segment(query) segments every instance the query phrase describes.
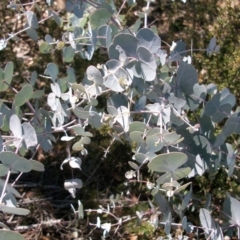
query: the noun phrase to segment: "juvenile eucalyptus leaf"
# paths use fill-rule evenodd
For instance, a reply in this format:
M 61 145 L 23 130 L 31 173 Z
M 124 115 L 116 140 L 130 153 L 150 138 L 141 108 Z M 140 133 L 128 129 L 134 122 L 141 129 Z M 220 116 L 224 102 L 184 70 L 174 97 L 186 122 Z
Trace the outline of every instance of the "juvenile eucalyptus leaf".
M 10 192 L 14 194 L 16 197 L 21 198 L 21 194 L 14 188 L 9 184 L 7 184 L 6 191 L 6 192 Z M 4 184 L 5 186 L 5 181 L 1 179 L 0 180 L 0 185 L 3 189 Z
M 27 149 L 32 146 L 36 146 L 38 143 L 37 136 L 35 130 L 31 124 L 29 123 L 24 122 L 22 125 L 23 133 L 23 138 L 25 142 Z
M 161 138 L 161 134 L 157 133 L 158 134 L 148 136 L 146 139 L 147 146 L 147 150 L 150 152 L 156 152 L 160 151 L 165 144 L 162 138 L 162 141 Z
M 54 84 L 58 76 L 59 72 L 58 66 L 54 63 L 49 63 L 47 66 L 47 67 L 44 72 L 44 74 L 49 75 L 51 78 Z
M 207 49 L 207 54 L 209 55 L 213 53 L 216 46 L 216 39 L 214 36 L 210 41 L 208 46 Z
M 84 146 L 82 142 L 80 141 L 79 141 L 75 143 L 74 144 L 72 147 L 73 150 L 76 151 L 82 151 L 84 148 Z
M 134 131 L 138 131 L 143 133 L 146 128 L 147 127 L 145 123 L 137 121 L 133 121 L 135 122 L 130 123 L 129 128 L 129 133 L 133 132 Z
M 181 179 L 187 176 L 188 176 L 191 171 L 191 168 L 187 167 L 185 168 L 178 168 L 177 170 L 170 172 L 168 172 L 160 176 L 156 181 L 158 184 L 163 184 L 171 181 L 171 179 L 174 179 L 176 181 Z
M 88 120 L 90 125 L 93 127 L 98 129 L 102 127 L 102 116 L 100 115 L 96 112 L 92 112 L 91 111 L 90 116 Z
M 111 75 L 110 73 L 107 79 L 104 83 L 105 86 L 113 91 L 117 92 L 121 92 L 124 91 L 124 86 L 120 84 L 122 83 L 124 84 L 126 80 L 127 83 L 127 78 L 124 77 L 128 77 L 127 74 L 125 74 L 122 76 L 120 75 L 123 75 L 118 73 L 120 73 L 120 69 L 116 74 L 112 73 Z M 124 71 L 122 68 L 122 72 Z
M 137 170 L 139 168 L 137 164 L 131 161 L 128 161 L 128 163 L 133 169 Z
M 26 27 L 27 29 L 26 32 L 31 39 L 35 41 L 39 40 L 38 39 L 38 35 L 35 29 L 31 27 L 29 28 L 27 28 L 28 26 L 27 24 Z
M 70 46 L 65 46 L 62 51 L 63 59 L 64 61 L 68 63 L 73 61 L 75 53 L 75 50 Z
M 76 137 L 67 136 L 63 136 L 62 138 L 61 136 L 61 141 L 70 141 Z
M 91 139 L 89 137 L 85 136 L 81 138 L 80 141 L 82 144 L 90 144 L 91 143 Z
M 50 106 L 53 111 L 56 111 L 58 106 L 58 102 L 55 94 L 54 93 L 50 93 L 48 96 L 47 101 L 48 105 Z
M 76 77 L 74 69 L 72 67 L 68 67 L 67 70 L 67 76 L 68 74 L 67 79 L 69 83 L 75 83 L 76 81 Z
M 147 160 L 147 156 L 145 154 L 141 153 L 136 153 L 132 158 L 136 161 L 141 164 L 145 162 Z
M 13 134 L 15 138 L 19 138 L 18 139 L 13 141 L 14 146 L 17 147 L 21 144 L 22 138 L 21 140 L 22 136 L 22 128 L 21 123 L 17 115 L 16 116 L 15 114 L 11 116 L 10 119 L 9 123 L 9 127 Z
M 52 83 L 50 84 L 52 92 L 59 98 L 60 98 L 61 94 L 61 90 L 58 83 L 54 83 L 53 85 Z
M 201 225 L 203 226 L 204 230 L 207 235 L 207 237 L 209 237 L 212 232 L 216 230 L 216 224 L 209 211 L 203 208 L 201 208 L 200 211 L 200 216 L 199 214 Z M 216 234 L 212 234 L 211 237 L 212 235 L 211 239 L 215 239 L 214 236 Z
M 131 131 L 130 135 L 130 139 L 135 142 L 140 143 L 144 142 L 143 137 L 143 132 L 137 131 Z
M 129 123 L 130 121 L 129 116 L 129 112 L 128 108 L 127 108 L 123 106 L 120 107 L 116 110 L 118 110 L 118 114 L 116 118 L 116 121 L 118 121 L 126 133 L 128 131 L 129 127 Z
M 185 231 L 187 227 L 187 218 L 185 215 L 182 219 L 182 227 Z
M 230 106 L 233 107 L 234 107 L 236 103 L 236 99 L 234 95 L 231 93 L 230 92 L 227 88 L 226 88 L 222 90 L 221 95 L 221 105 L 228 104 L 232 105 Z
M 161 48 L 161 40 L 159 36 L 155 34 L 154 33 L 151 29 L 147 28 L 143 28 L 138 31 L 136 36 L 139 41 L 139 46 L 142 46 L 147 48 L 153 54 L 157 54 L 159 49 Z
M 71 168 L 79 168 L 81 171 L 81 166 L 82 162 L 80 158 L 72 157 L 71 158 L 69 162 L 69 166 L 70 164 Z
M 159 211 L 161 211 L 163 213 L 164 217 L 167 216 L 170 211 L 170 207 L 168 202 L 165 196 L 163 195 L 158 191 L 157 192 L 157 193 L 153 195 L 154 201 L 158 206 L 159 207 Z
M 80 158 L 74 157 L 70 157 L 72 158 L 68 158 L 64 160 L 60 167 L 61 170 L 63 170 L 63 166 L 65 163 L 69 163 L 70 167 L 73 168 L 79 168 L 81 171 L 81 166 L 82 162 Z
M 82 180 L 80 179 L 76 179 L 78 178 L 74 179 L 66 180 L 64 183 L 64 188 L 70 192 L 73 198 L 75 198 L 75 194 L 76 188 L 80 188 L 78 189 L 82 188 Z
M 14 101 L 14 105 L 17 106 L 21 106 L 27 102 L 31 97 L 33 93 L 33 90 L 32 85 L 28 84 L 24 86 L 16 95 Z
M 43 97 L 45 93 L 44 90 L 37 90 L 33 92 L 30 98 L 31 99 L 39 99 Z
M 0 232 L 0 240 L 7 240 L 5 239 L 12 240 L 24 240 L 24 237 L 20 234 L 16 232 L 11 231 L 9 230 L 1 229 Z
M 240 112 L 236 112 L 231 115 L 230 116 L 226 122 L 222 130 L 222 135 L 226 137 L 232 135 L 230 134 L 235 133 L 240 134 Z
M 225 198 L 223 206 L 223 210 L 226 215 L 229 216 L 228 220 L 230 223 L 231 224 L 240 224 L 240 203 L 237 199 L 228 196 L 228 197 Z
M 42 41 L 40 42 L 39 43 L 39 48 L 40 52 L 44 54 L 49 53 L 51 49 L 51 45 L 49 45 L 49 43 Z
M 5 76 L 4 71 L 1 67 L 0 69 L 0 81 L 2 82 L 4 79 L 5 77 L 4 74 Z
M 61 26 L 62 25 L 62 21 L 58 14 L 53 11 L 50 13 L 52 13 L 54 21 L 55 21 L 58 26 Z
M 81 119 L 87 119 L 89 116 L 89 112 L 88 111 L 84 111 L 84 109 L 79 107 L 75 107 L 73 110 L 74 114 Z
M 172 216 L 171 212 L 169 211 L 165 224 L 164 231 L 166 235 L 169 235 L 171 230 Z
M 5 164 L 0 164 L 0 177 L 6 176 L 9 169 L 10 168 L 4 165 Z
M 98 27 L 98 39 L 102 46 L 108 48 L 110 46 L 111 42 L 112 34 L 112 30 L 109 26 L 105 25 Z
M 5 213 L 20 215 L 23 215 L 24 216 L 29 214 L 31 212 L 27 209 L 21 208 L 12 207 L 4 206 L 0 206 L 0 210 Z
M 38 142 L 40 143 L 41 147 L 44 151 L 45 152 L 47 152 L 52 149 L 53 145 L 52 147 L 52 143 L 50 139 L 45 137 L 46 136 L 38 136 Z
M 206 87 L 203 85 L 199 85 L 198 83 L 193 86 L 193 94 L 189 95 L 191 96 L 186 96 L 186 101 L 191 110 L 193 111 L 198 108 L 199 104 L 203 101 L 205 100 L 206 96 Z
M 0 39 L 0 51 L 4 49 L 4 47 L 5 49 L 7 45 L 7 41 L 4 39 Z
M 78 201 L 78 215 L 79 219 L 83 219 L 84 218 L 84 214 L 83 205 L 79 199 Z
M 32 167 L 28 160 L 22 157 L 20 157 L 16 154 L 12 152 L 9 152 L 5 151 L 0 153 L 0 161 L 7 166 L 17 171 L 22 172 L 28 172 L 32 170 Z
M 97 99 L 93 99 L 95 98 L 91 99 L 91 101 L 87 103 L 89 104 L 87 105 L 93 106 L 97 106 L 98 104 L 98 103 Z
M 83 135 L 84 133 L 84 128 L 80 126 L 73 126 L 72 128 L 77 135 Z
M 45 39 L 46 42 L 48 43 L 52 43 L 54 41 L 51 35 L 50 34 L 46 34 Z
M 107 23 L 110 19 L 112 14 L 105 8 L 101 8 L 96 10 L 90 15 L 90 16 L 89 20 L 91 25 L 93 29 L 95 29 Z
M 156 61 L 152 53 L 145 47 L 139 46 L 136 51 L 138 59 L 140 62 L 140 66 L 142 71 L 143 77 L 146 81 L 152 81 L 155 79 L 156 75 L 156 67 L 157 69 Z
M 0 92 L 2 91 L 6 91 L 9 87 L 12 81 L 13 76 L 13 72 L 14 68 L 13 62 L 8 62 L 5 67 L 4 72 L 2 71 L 4 70 L 0 69 Z
M 102 85 L 103 83 L 103 78 L 101 73 L 97 68 L 93 66 L 89 66 L 87 69 L 86 73 L 89 80 L 94 82 L 94 83 L 98 85 Z
M 33 71 L 31 74 L 30 82 L 32 86 L 34 86 L 36 82 L 38 75 L 36 71 Z
M 5 205 L 9 207 L 16 207 L 17 205 L 17 201 L 13 194 L 11 192 L 7 192 L 9 193 L 6 193 L 3 199 L 3 201 L 4 205 Z
M 125 52 L 128 57 L 132 57 L 137 58 L 136 49 L 137 51 L 138 43 L 138 39 L 131 34 L 125 33 L 119 33 L 114 37 L 113 42 L 110 46 L 108 51 L 109 57 L 110 59 L 114 59 L 118 60 L 119 58 L 119 52 L 116 48 L 117 45 L 119 45 Z
M 26 14 L 27 19 L 28 23 L 28 24 L 31 28 L 36 29 L 38 28 L 38 21 L 36 16 L 34 12 L 30 11 L 27 11 Z
M 107 106 L 112 106 L 116 108 L 116 109 L 121 106 L 125 106 L 126 107 L 128 106 L 128 102 L 126 96 L 123 94 L 117 94 L 113 93 L 110 98 L 107 99 Z
M 31 160 L 28 160 L 31 165 L 32 169 L 33 170 L 41 172 L 45 171 L 45 167 L 44 166 L 41 162 L 35 160 L 29 159 Z
M 179 152 L 171 152 L 169 153 L 159 154 L 148 163 L 148 168 L 153 171 L 160 172 L 173 172 L 176 170 L 187 161 L 187 155 L 183 153 Z
M 147 100 L 146 96 L 141 96 L 136 102 L 134 106 L 134 110 L 138 111 L 143 110 L 144 110 L 144 109 L 146 105 Z
M 176 80 L 179 85 L 180 88 L 184 94 L 189 95 L 194 94 L 193 87 L 194 89 L 194 85 L 198 83 L 198 75 L 196 69 L 191 65 L 182 61 L 181 61 L 179 65 L 179 67 L 177 71 L 177 78 Z

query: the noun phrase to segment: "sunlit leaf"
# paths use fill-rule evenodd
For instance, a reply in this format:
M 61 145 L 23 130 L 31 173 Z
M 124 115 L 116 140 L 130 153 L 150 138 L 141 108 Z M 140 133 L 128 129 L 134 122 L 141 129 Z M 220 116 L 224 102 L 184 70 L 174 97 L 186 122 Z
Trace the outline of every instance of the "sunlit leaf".
M 148 167 L 151 170 L 158 172 L 168 172 L 172 171 L 173 172 L 187 161 L 187 155 L 183 153 L 179 152 L 172 152 L 168 153 L 160 154 L 151 160 L 151 162 L 149 162 Z
M 13 143 L 15 147 L 18 147 L 22 140 L 21 141 L 22 135 L 22 128 L 21 123 L 17 115 L 16 116 L 15 114 L 11 116 L 10 119 L 9 123 L 9 127 L 13 134 L 15 138 L 18 138 L 18 140 L 14 140 Z
M 31 147 L 32 146 L 36 146 L 38 143 L 37 136 L 35 130 L 31 124 L 29 123 L 24 122 L 22 125 L 23 131 L 23 138 L 25 142 L 27 148 Z
M 82 188 L 82 180 L 80 179 L 69 179 L 71 180 L 66 180 L 64 183 L 64 188 L 69 191 L 73 198 L 75 198 L 76 187 L 77 188 Z
M 23 215 L 24 216 L 29 214 L 31 212 L 27 209 L 21 208 L 12 207 L 4 206 L 0 206 L 0 210 L 5 213 L 20 215 Z
M 86 71 L 87 76 L 89 80 L 94 82 L 94 83 L 98 85 L 102 85 L 103 83 L 103 78 L 101 73 L 97 68 L 93 66 L 89 66 Z
M 228 220 L 230 223 L 231 224 L 240 224 L 240 203 L 237 199 L 228 196 L 228 197 L 225 198 L 223 206 L 224 213 L 228 215 L 226 216 L 229 216 Z

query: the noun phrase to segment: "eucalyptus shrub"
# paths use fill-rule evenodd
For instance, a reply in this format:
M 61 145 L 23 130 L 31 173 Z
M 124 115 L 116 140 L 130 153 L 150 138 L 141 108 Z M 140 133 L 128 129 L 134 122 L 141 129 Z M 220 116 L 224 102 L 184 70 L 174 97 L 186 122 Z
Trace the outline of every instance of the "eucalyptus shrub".
M 14 39 L 24 30 L 34 41 L 38 41 L 39 51 L 46 54 L 60 49 L 66 66 L 65 77 L 59 77 L 59 67 L 53 62 L 47 63 L 44 73 L 32 72 L 30 79 L 23 83 L 19 92 L 13 86 L 14 64 L 8 61 L 4 69 L 0 69 L 0 90 L 2 97 L 11 92 L 15 93 L 10 107 L 1 99 L 0 125 L 1 129 L 0 144 L 0 166 L 1 184 L 0 210 L 4 213 L 27 215 L 29 210 L 17 207 L 17 199 L 22 195 L 13 187 L 21 175 L 30 171 L 44 171 L 44 166 L 33 159 L 39 146 L 46 152 L 51 150 L 56 141 L 54 134 L 58 132 L 65 133 L 60 139 L 84 156 L 88 154 L 88 145 L 93 137 L 90 129 L 99 129 L 105 126 L 111 129 L 111 144 L 105 151 L 105 157 L 116 140 L 132 146 L 132 159 L 128 161 L 130 170 L 125 173 L 126 179 L 136 179 L 141 182 L 140 173 L 143 167 L 147 167 L 150 173 L 157 177 L 155 182 L 146 182 L 151 191 L 153 203 L 148 200 L 155 215 L 154 226 L 164 225 L 165 234 L 171 239 L 171 226 L 175 224 L 171 214 L 176 213 L 182 221 L 180 225 L 188 233 L 201 226 L 193 226 L 185 214 L 194 201 L 194 190 L 189 179 L 207 173 L 213 177 L 223 167 L 230 178 L 233 174 L 236 166 L 237 150 L 225 140 L 230 136 L 240 133 L 240 109 L 235 106 L 236 100 L 227 88 L 219 92 L 215 84 L 204 85 L 198 83 L 198 74 L 191 62 L 191 49 L 187 50 L 184 41 L 172 42 L 171 46 L 164 43 L 168 50 L 162 48 L 163 42 L 154 29 L 148 28 L 148 18 L 150 1 L 146 3 L 145 12 L 138 12 L 138 19 L 132 27 L 122 26 L 119 14 L 113 1 L 98 0 L 66 1 L 67 21 L 51 8 L 52 1 L 48 0 L 49 6 L 47 18 L 40 20 L 32 8 L 22 13 L 15 12 L 26 19 L 26 27 L 19 32 L 9 34 L 9 38 L 0 40 L 0 48 L 3 52 L 10 39 Z M 230 194 L 225 198 L 220 216 L 224 221 L 224 227 L 219 225 L 212 215 L 211 194 L 207 194 L 205 207 L 200 208 L 199 217 L 206 239 L 223 239 L 224 233 L 230 235 L 236 227 L 239 237 L 240 223 L 240 202 Z M 91 60 L 95 51 L 101 48 L 107 52 L 109 60 L 96 66 L 91 65 L 86 69 L 84 78 L 80 83 L 76 81 L 75 69 L 70 66 L 76 54 L 85 59 Z M 40 22 L 55 20 L 63 32 L 62 39 L 55 39 L 47 33 L 44 39 L 39 40 L 37 31 Z M 64 186 L 74 198 L 77 190 L 83 187 L 82 179 L 74 178 L 65 181 Z M 67 162 L 72 169 L 81 168 L 81 159 L 71 156 L 69 148 L 68 158 L 62 161 L 61 170 Z M 2 239 L 14 238 L 23 239 L 20 234 L 10 231 L 6 225 L 1 224 L 0 235 Z M 205 50 L 208 55 L 216 54 L 220 48 L 213 36 Z M 48 82 L 51 92 L 46 95 L 45 90 L 36 90 L 36 82 L 38 78 Z M 104 238 L 111 230 L 111 222 L 102 222 L 99 217 L 95 226 L 103 229 Z M 99 96 L 107 97 L 106 106 L 98 107 Z M 83 207 L 79 199 L 78 216 L 83 219 Z M 20 7 L 13 1 L 7 7 L 17 11 Z M 9 180 L 10 174 L 16 174 L 16 180 L 10 185 Z M 37 1 L 30 3 L 35 9 L 39 9 Z M 219 133 L 215 129 L 220 124 L 224 125 Z M 176 195 L 180 198 L 180 204 L 173 201 Z M 100 208 L 97 213 L 107 213 L 106 209 Z M 31 153 L 30 159 L 24 157 L 27 152 Z M 136 1 L 130 0 L 126 4 L 133 5 Z M 137 216 L 140 222 L 142 217 L 138 211 Z M 119 227 L 124 219 L 118 219 Z M 139 22 L 143 23 L 144 27 L 140 28 Z M 179 180 L 188 182 L 183 184 Z

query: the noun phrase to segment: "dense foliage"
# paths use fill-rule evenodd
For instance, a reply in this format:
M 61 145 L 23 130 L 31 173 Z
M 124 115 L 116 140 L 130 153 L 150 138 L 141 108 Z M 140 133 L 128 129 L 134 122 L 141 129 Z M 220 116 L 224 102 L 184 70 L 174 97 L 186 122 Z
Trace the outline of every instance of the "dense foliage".
M 214 83 L 204 84 L 199 83 L 197 70 L 192 64 L 192 49 L 187 49 L 183 40 L 173 41 L 171 45 L 162 41 L 154 27 L 148 28 L 148 18 L 151 2 L 147 1 L 143 12 L 138 11 L 136 21 L 131 27 L 122 24 L 123 16 L 118 15 L 125 5 L 134 6 L 135 0 L 127 0 L 118 10 L 113 1 L 59 1 L 59 7 L 67 12 L 66 18 L 52 7 L 52 1 L 48 0 L 47 13 L 44 17 L 38 2 L 27 3 L 28 8 L 24 11 L 24 6 L 13 1 L 7 7 L 23 17 L 25 22 L 24 28 L 0 40 L 0 48 L 3 53 L 12 39 L 17 42 L 17 36 L 24 31 L 34 41 L 38 41 L 39 53 L 47 55 L 60 50 L 63 67 L 53 62 L 44 62 L 45 72 L 32 71 L 30 77 L 16 87 L 13 83 L 14 65 L 12 61 L 7 62 L 0 70 L 0 92 L 2 97 L 0 104 L 0 162 L 1 189 L 0 209 L 4 214 L 26 215 L 30 213 L 28 209 L 18 207 L 17 199 L 22 195 L 13 187 L 22 174 L 32 171 L 44 171 L 44 165 L 34 159 L 39 148 L 48 153 L 60 141 L 65 143 L 67 158 L 62 160 L 61 171 L 69 164 L 74 176 L 64 181 L 64 187 L 73 198 L 77 198 L 77 189 L 84 188 L 84 182 L 73 173 L 79 169 L 83 172 L 82 161 L 89 153 L 92 139 L 109 135 L 111 140 L 103 151 L 103 159 L 109 155 L 114 144 L 118 142 L 131 148 L 132 156 L 127 160 L 128 168 L 124 176 L 129 192 L 133 183 L 145 184 L 144 190 L 148 193 L 147 207 L 136 209 L 128 216 L 115 213 L 119 207 L 124 205 L 123 197 L 118 193 L 109 196 L 108 204 L 84 209 L 83 203 L 78 198 L 78 208 L 71 207 L 78 220 L 86 218 L 85 212 L 98 214 L 94 223 L 89 224 L 93 230 L 102 228 L 102 238 L 116 234 L 122 225 L 129 223 L 134 215 L 145 234 L 163 227 L 167 239 L 173 239 L 173 227 L 177 226 L 183 230 L 177 237 L 185 240 L 191 233 L 198 236 L 202 233 L 209 239 L 218 239 L 235 234 L 239 237 L 240 211 L 240 203 L 235 196 L 225 193 L 223 204 L 216 206 L 211 193 L 215 193 L 216 189 L 212 189 L 201 196 L 192 183 L 204 181 L 215 182 L 217 187 L 218 176 L 224 172 L 228 178 L 235 177 L 239 181 L 236 171 L 236 162 L 238 158 L 236 146 L 225 141 L 231 136 L 237 137 L 240 132 L 240 109 L 236 105 L 236 97 L 226 88 L 219 90 Z M 53 20 L 61 31 L 61 38 L 53 37 L 51 32 L 44 32 L 44 39 L 39 39 L 38 30 L 42 22 Z M 74 64 L 76 57 L 89 60 L 89 65 L 84 71 L 83 78 L 79 83 Z M 213 37 L 201 52 L 213 58 L 218 54 L 220 47 L 217 43 L 217 39 Z M 2 223 L 0 233 L 1 239 L 23 239 L 22 235 L 9 230 L 8 226 Z M 95 52 L 106 55 L 96 64 L 90 65 Z M 199 226 L 193 218 L 192 214 L 199 217 Z M 10 175 L 15 176 L 15 182 L 9 183 Z M 43 82 L 46 88 L 39 88 L 39 82 Z M 105 218 L 106 214 L 112 218 Z

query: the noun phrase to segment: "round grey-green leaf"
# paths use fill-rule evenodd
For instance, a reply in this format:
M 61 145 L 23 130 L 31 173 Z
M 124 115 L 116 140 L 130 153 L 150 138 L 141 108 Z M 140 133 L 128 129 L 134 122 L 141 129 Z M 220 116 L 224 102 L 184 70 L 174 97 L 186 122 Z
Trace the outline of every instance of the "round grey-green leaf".
M 58 66 L 54 63 L 49 63 L 47 66 L 47 67 L 44 72 L 44 74 L 49 75 L 51 78 L 54 83 L 56 79 L 57 79 L 59 71 Z
M 35 29 L 33 28 L 28 28 L 26 31 L 29 37 L 35 41 L 39 40 L 38 39 L 38 35 Z
M 112 31 L 110 27 L 106 25 L 99 27 L 98 30 L 98 39 L 100 43 L 101 43 L 103 47 L 107 47 L 108 48 L 110 46 L 111 42 L 112 35 Z
M 26 123 L 26 122 L 22 124 L 23 132 L 24 132 L 23 136 L 24 142 L 25 140 L 26 146 L 27 148 L 35 146 L 38 144 L 37 135 L 34 128 L 33 127 L 30 123 Z
M 33 90 L 32 85 L 28 84 L 29 85 L 25 85 L 16 95 L 14 101 L 14 105 L 19 107 L 20 106 L 21 106 L 28 101 L 31 97 L 33 93 Z
M 0 232 L 0 240 L 24 240 L 24 237 L 20 234 L 19 233 L 8 230 L 5 230 L 1 229 Z
M 27 11 L 26 14 L 27 20 L 30 27 L 36 29 L 38 28 L 38 21 L 36 16 L 34 12 L 30 11 Z
M 6 91 L 9 87 L 9 86 L 11 83 L 13 75 L 14 65 L 13 67 L 13 62 L 8 62 L 6 66 L 5 65 L 4 73 L 2 69 L 0 69 L 0 92 L 2 91 Z
M 45 170 L 44 166 L 41 162 L 34 160 L 29 160 L 30 165 L 31 163 L 32 169 L 33 170 L 43 172 Z
M 29 214 L 31 212 L 27 209 L 21 208 L 10 207 L 6 206 L 1 206 L 0 209 L 1 211 L 7 213 L 20 215 L 24 215 L 24 216 Z
M 7 152 L 7 151 L 5 152 L 1 152 L 0 155 L 0 161 L 7 166 L 11 167 L 11 168 L 20 172 L 28 172 L 32 170 L 32 167 L 28 160 L 22 157 L 20 157 L 16 154 L 12 152 Z
M 149 162 L 148 167 L 150 170 L 158 172 L 173 172 L 176 170 L 187 161 L 188 158 L 186 154 L 179 152 L 169 152 L 171 153 L 166 153 L 158 155 Z
M 63 59 L 64 61 L 70 63 L 68 62 L 72 62 L 74 58 L 75 50 L 70 46 L 66 47 L 68 46 L 65 46 L 62 51 L 63 51 L 62 56 L 63 54 Z
M 89 66 L 87 69 L 86 73 L 89 80 L 94 82 L 94 83 L 98 85 L 102 85 L 103 83 L 103 78 L 101 72 L 94 66 Z
M 106 24 L 110 19 L 112 14 L 106 9 L 102 8 L 96 10 L 90 15 L 90 19 L 89 20 L 91 25 L 93 29 L 95 29 L 101 26 Z

